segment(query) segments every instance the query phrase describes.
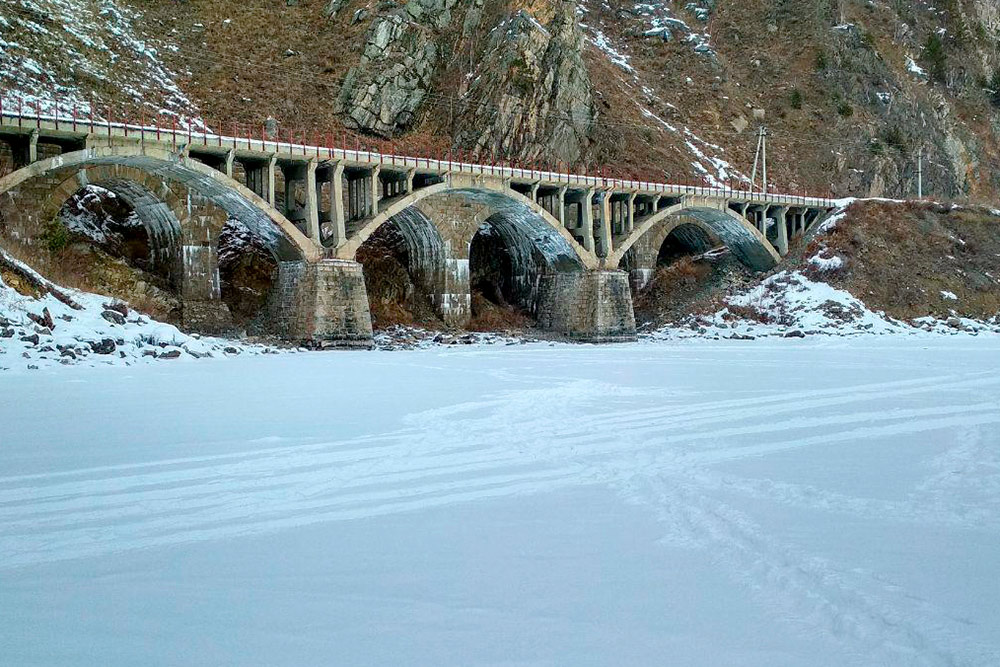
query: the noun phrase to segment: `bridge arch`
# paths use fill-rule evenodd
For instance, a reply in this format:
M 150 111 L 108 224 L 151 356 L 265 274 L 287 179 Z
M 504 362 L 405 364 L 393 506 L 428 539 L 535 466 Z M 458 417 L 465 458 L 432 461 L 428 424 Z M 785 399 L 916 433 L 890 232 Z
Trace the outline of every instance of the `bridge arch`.
M 469 201 L 485 205 L 495 214 L 502 214 L 507 220 L 522 220 L 517 228 L 529 233 L 539 247 L 549 253 L 573 258 L 575 264 L 588 269 L 598 268 L 599 260 L 580 245 L 568 230 L 545 209 L 522 194 L 503 185 L 486 180 L 474 183 L 455 184 L 448 180 L 420 189 L 391 201 L 342 245 L 335 250 L 338 257 L 344 259 L 354 259 L 359 248 L 379 228 L 410 207 L 430 198 L 446 195 L 457 195 Z M 468 236 L 469 241 L 479 228 L 474 228 Z
M 689 224 L 696 224 L 722 241 L 739 260 L 754 271 L 765 271 L 774 267 L 781 259 L 779 254 L 761 232 L 747 219 L 731 209 L 683 202 L 662 210 L 648 217 L 639 224 L 634 232 L 617 247 L 606 263 L 610 266 L 618 266 L 629 251 L 639 240 L 662 225 L 665 221 L 678 216 L 686 216 Z
M 83 205 L 82 193 L 89 187 L 99 188 L 125 204 L 131 210 L 145 232 L 148 255 L 142 268 L 165 279 L 176 287 L 180 284 L 179 261 L 184 208 L 177 194 L 147 173 L 132 169 L 121 170 L 103 165 L 95 167 L 82 168 L 68 177 L 38 205 L 38 220 L 42 225 L 59 217 L 70 204 Z M 92 234 L 96 239 L 105 230 L 93 229 Z
M 455 285 L 454 270 L 449 247 L 437 225 L 418 206 L 411 206 L 396 214 L 372 233 L 355 254 L 355 260 L 362 265 L 374 327 L 382 327 L 384 317 L 391 322 L 400 316 L 398 306 L 405 306 L 416 317 L 427 314 L 424 308 L 433 307 L 434 314 L 447 324 L 461 326 L 468 320 L 469 300 L 468 290 Z
M 62 203 L 85 184 L 86 174 L 97 167 L 100 180 L 117 183 L 118 190 L 124 191 L 123 182 L 139 183 L 146 191 L 160 198 L 174 214 L 183 229 L 193 205 L 191 201 L 168 201 L 169 182 L 177 183 L 215 205 L 259 235 L 279 260 L 320 260 L 322 251 L 279 212 L 246 187 L 222 173 L 184 155 L 153 147 L 138 144 L 99 147 L 63 154 L 31 164 L 0 179 L 0 216 L 6 233 L 27 239 L 57 212 Z M 136 192 L 132 198 L 143 200 Z

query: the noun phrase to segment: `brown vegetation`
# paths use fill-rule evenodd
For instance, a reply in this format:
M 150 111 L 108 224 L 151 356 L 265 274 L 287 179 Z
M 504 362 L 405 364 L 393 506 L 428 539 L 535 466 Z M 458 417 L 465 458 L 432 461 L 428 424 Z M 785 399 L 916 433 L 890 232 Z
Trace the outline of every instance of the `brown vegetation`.
M 927 203 L 857 202 L 851 206 L 834 230 L 813 240 L 799 259 L 804 262 L 826 247 L 824 256 L 837 255 L 845 260 L 844 270 L 817 277 L 854 294 L 871 308 L 901 319 L 925 316 L 948 317 L 953 310 L 964 316 L 986 320 L 1000 314 L 1000 218 L 988 210 Z M 941 295 L 944 291 L 958 296 L 954 301 Z M 806 273 L 815 275 L 817 271 L 806 266 Z

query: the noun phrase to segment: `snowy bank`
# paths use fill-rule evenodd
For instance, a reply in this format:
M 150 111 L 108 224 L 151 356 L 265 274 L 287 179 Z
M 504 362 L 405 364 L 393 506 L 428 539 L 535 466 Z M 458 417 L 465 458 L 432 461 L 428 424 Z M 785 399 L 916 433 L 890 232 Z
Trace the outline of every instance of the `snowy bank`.
M 1000 317 L 986 322 L 954 316 L 944 320 L 927 317 L 916 319 L 909 323 L 894 319 L 883 312 L 870 310 L 863 302 L 847 292 L 825 283 L 812 280 L 799 272 L 783 271 L 766 279 L 757 286 L 726 297 L 726 307 L 708 316 L 692 315 L 679 322 L 643 335 L 646 340 L 665 340 L 696 337 L 742 339 L 762 337 L 803 337 L 809 335 L 843 336 L 860 335 L 913 335 L 1000 334 Z
M 4 255 L 4 260 L 41 287 L 38 296 L 24 295 L 0 279 L 0 371 L 12 369 L 37 369 L 61 365 L 128 365 L 156 360 L 179 360 L 252 354 L 276 353 L 276 349 L 262 345 L 238 343 L 222 339 L 185 334 L 174 326 L 156 321 L 109 298 L 76 290 L 65 289 L 52 284 L 20 262 Z

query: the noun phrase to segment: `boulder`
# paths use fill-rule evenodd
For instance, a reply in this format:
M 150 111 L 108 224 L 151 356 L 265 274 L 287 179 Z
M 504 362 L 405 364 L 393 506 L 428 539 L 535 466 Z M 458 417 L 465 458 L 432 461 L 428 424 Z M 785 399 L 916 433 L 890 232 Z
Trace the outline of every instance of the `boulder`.
M 113 353 L 116 349 L 115 341 L 109 338 L 105 338 L 98 342 L 91 342 L 90 346 L 93 352 L 97 354 L 108 355 Z
M 115 310 L 104 310 L 102 313 L 102 317 L 109 322 L 113 324 L 122 325 L 126 324 L 126 316 Z

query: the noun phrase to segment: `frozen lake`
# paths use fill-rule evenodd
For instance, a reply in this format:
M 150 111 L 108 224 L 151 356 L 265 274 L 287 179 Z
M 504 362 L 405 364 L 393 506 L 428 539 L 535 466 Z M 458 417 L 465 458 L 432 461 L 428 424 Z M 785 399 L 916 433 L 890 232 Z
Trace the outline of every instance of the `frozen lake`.
M 0 374 L 0 665 L 998 665 L 1000 655 L 1000 338 L 871 337 L 739 342 L 697 341 L 607 347 L 544 345 L 272 356 L 122 368 L 76 368 Z

